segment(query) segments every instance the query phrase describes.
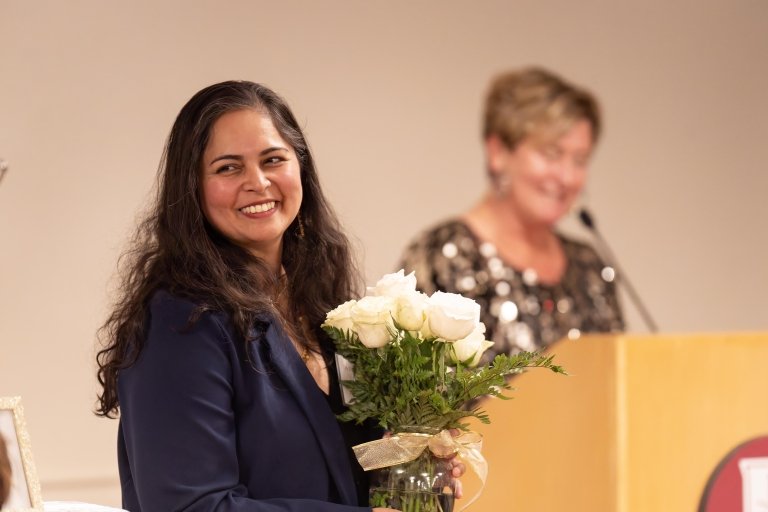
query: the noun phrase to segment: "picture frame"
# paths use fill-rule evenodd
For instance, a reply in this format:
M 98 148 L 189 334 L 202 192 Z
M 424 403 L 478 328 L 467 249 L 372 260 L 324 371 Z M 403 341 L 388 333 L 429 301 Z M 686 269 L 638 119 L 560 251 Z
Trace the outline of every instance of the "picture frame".
M 8 464 L 10 468 L 10 491 L 4 503 L 0 503 L 0 511 L 5 512 L 42 512 L 44 508 L 39 480 L 33 458 L 30 440 L 24 416 L 21 397 L 0 397 L 0 436 L 5 448 Z

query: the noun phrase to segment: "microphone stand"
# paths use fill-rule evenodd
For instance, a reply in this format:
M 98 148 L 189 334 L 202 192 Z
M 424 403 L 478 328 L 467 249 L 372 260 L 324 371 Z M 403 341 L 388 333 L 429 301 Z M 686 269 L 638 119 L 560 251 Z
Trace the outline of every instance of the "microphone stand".
M 634 304 L 638 310 L 644 322 L 651 333 L 657 333 L 658 329 L 657 325 L 649 312 L 644 305 L 640 297 L 624 271 L 618 266 L 616 257 L 605 239 L 597 228 L 591 215 L 586 208 L 582 208 L 579 213 L 579 218 L 583 225 L 589 229 L 598 241 L 607 258 L 610 265 L 614 267 L 617 276 L 624 286 Z

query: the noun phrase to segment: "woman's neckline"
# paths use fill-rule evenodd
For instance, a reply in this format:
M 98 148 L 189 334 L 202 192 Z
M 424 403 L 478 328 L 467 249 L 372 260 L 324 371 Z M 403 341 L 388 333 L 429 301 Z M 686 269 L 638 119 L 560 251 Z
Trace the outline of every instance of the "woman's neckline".
M 478 249 L 478 252 L 482 258 L 487 260 L 494 257 L 501 261 L 503 265 L 521 276 L 526 284 L 530 286 L 536 286 L 551 289 L 557 288 L 565 279 L 570 269 L 570 261 L 566 249 L 567 241 L 563 235 L 554 230 L 552 232 L 560 244 L 563 252 L 564 265 L 558 280 L 547 280 L 541 279 L 538 272 L 533 267 L 523 267 L 513 264 L 501 254 L 496 243 L 486 239 L 478 234 L 473 228 L 470 221 L 464 216 L 453 218 L 452 222 L 461 227 L 474 242 Z M 484 249 L 484 246 L 489 247 Z

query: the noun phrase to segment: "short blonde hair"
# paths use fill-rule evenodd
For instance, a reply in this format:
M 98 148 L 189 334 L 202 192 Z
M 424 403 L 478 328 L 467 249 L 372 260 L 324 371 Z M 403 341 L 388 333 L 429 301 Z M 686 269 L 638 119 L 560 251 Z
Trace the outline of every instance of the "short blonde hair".
M 485 102 L 484 125 L 483 135 L 486 140 L 495 134 L 505 145 L 513 149 L 526 137 L 537 132 L 554 129 L 557 134 L 565 133 L 576 121 L 587 120 L 591 125 L 593 142 L 597 142 L 601 129 L 599 106 L 594 96 L 588 91 L 569 83 L 555 74 L 542 68 L 532 67 L 504 73 L 497 76 L 492 80 Z

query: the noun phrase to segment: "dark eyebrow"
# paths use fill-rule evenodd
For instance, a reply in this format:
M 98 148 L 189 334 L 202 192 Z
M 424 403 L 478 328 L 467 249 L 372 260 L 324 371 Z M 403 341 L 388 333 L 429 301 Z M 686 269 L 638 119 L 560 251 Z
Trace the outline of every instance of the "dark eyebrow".
M 216 157 L 208 164 L 211 165 L 218 161 L 223 160 L 242 160 L 242 157 L 238 155 L 232 155 L 227 154 Z
M 242 161 L 243 157 L 240 155 L 228 154 L 224 154 L 226 155 L 221 155 L 213 159 L 208 165 L 212 165 L 216 162 L 222 160 L 233 160 Z M 277 146 L 272 146 L 274 147 L 269 147 L 263 150 L 259 153 L 259 156 L 263 156 L 274 151 L 283 151 L 287 152 L 288 148 Z

